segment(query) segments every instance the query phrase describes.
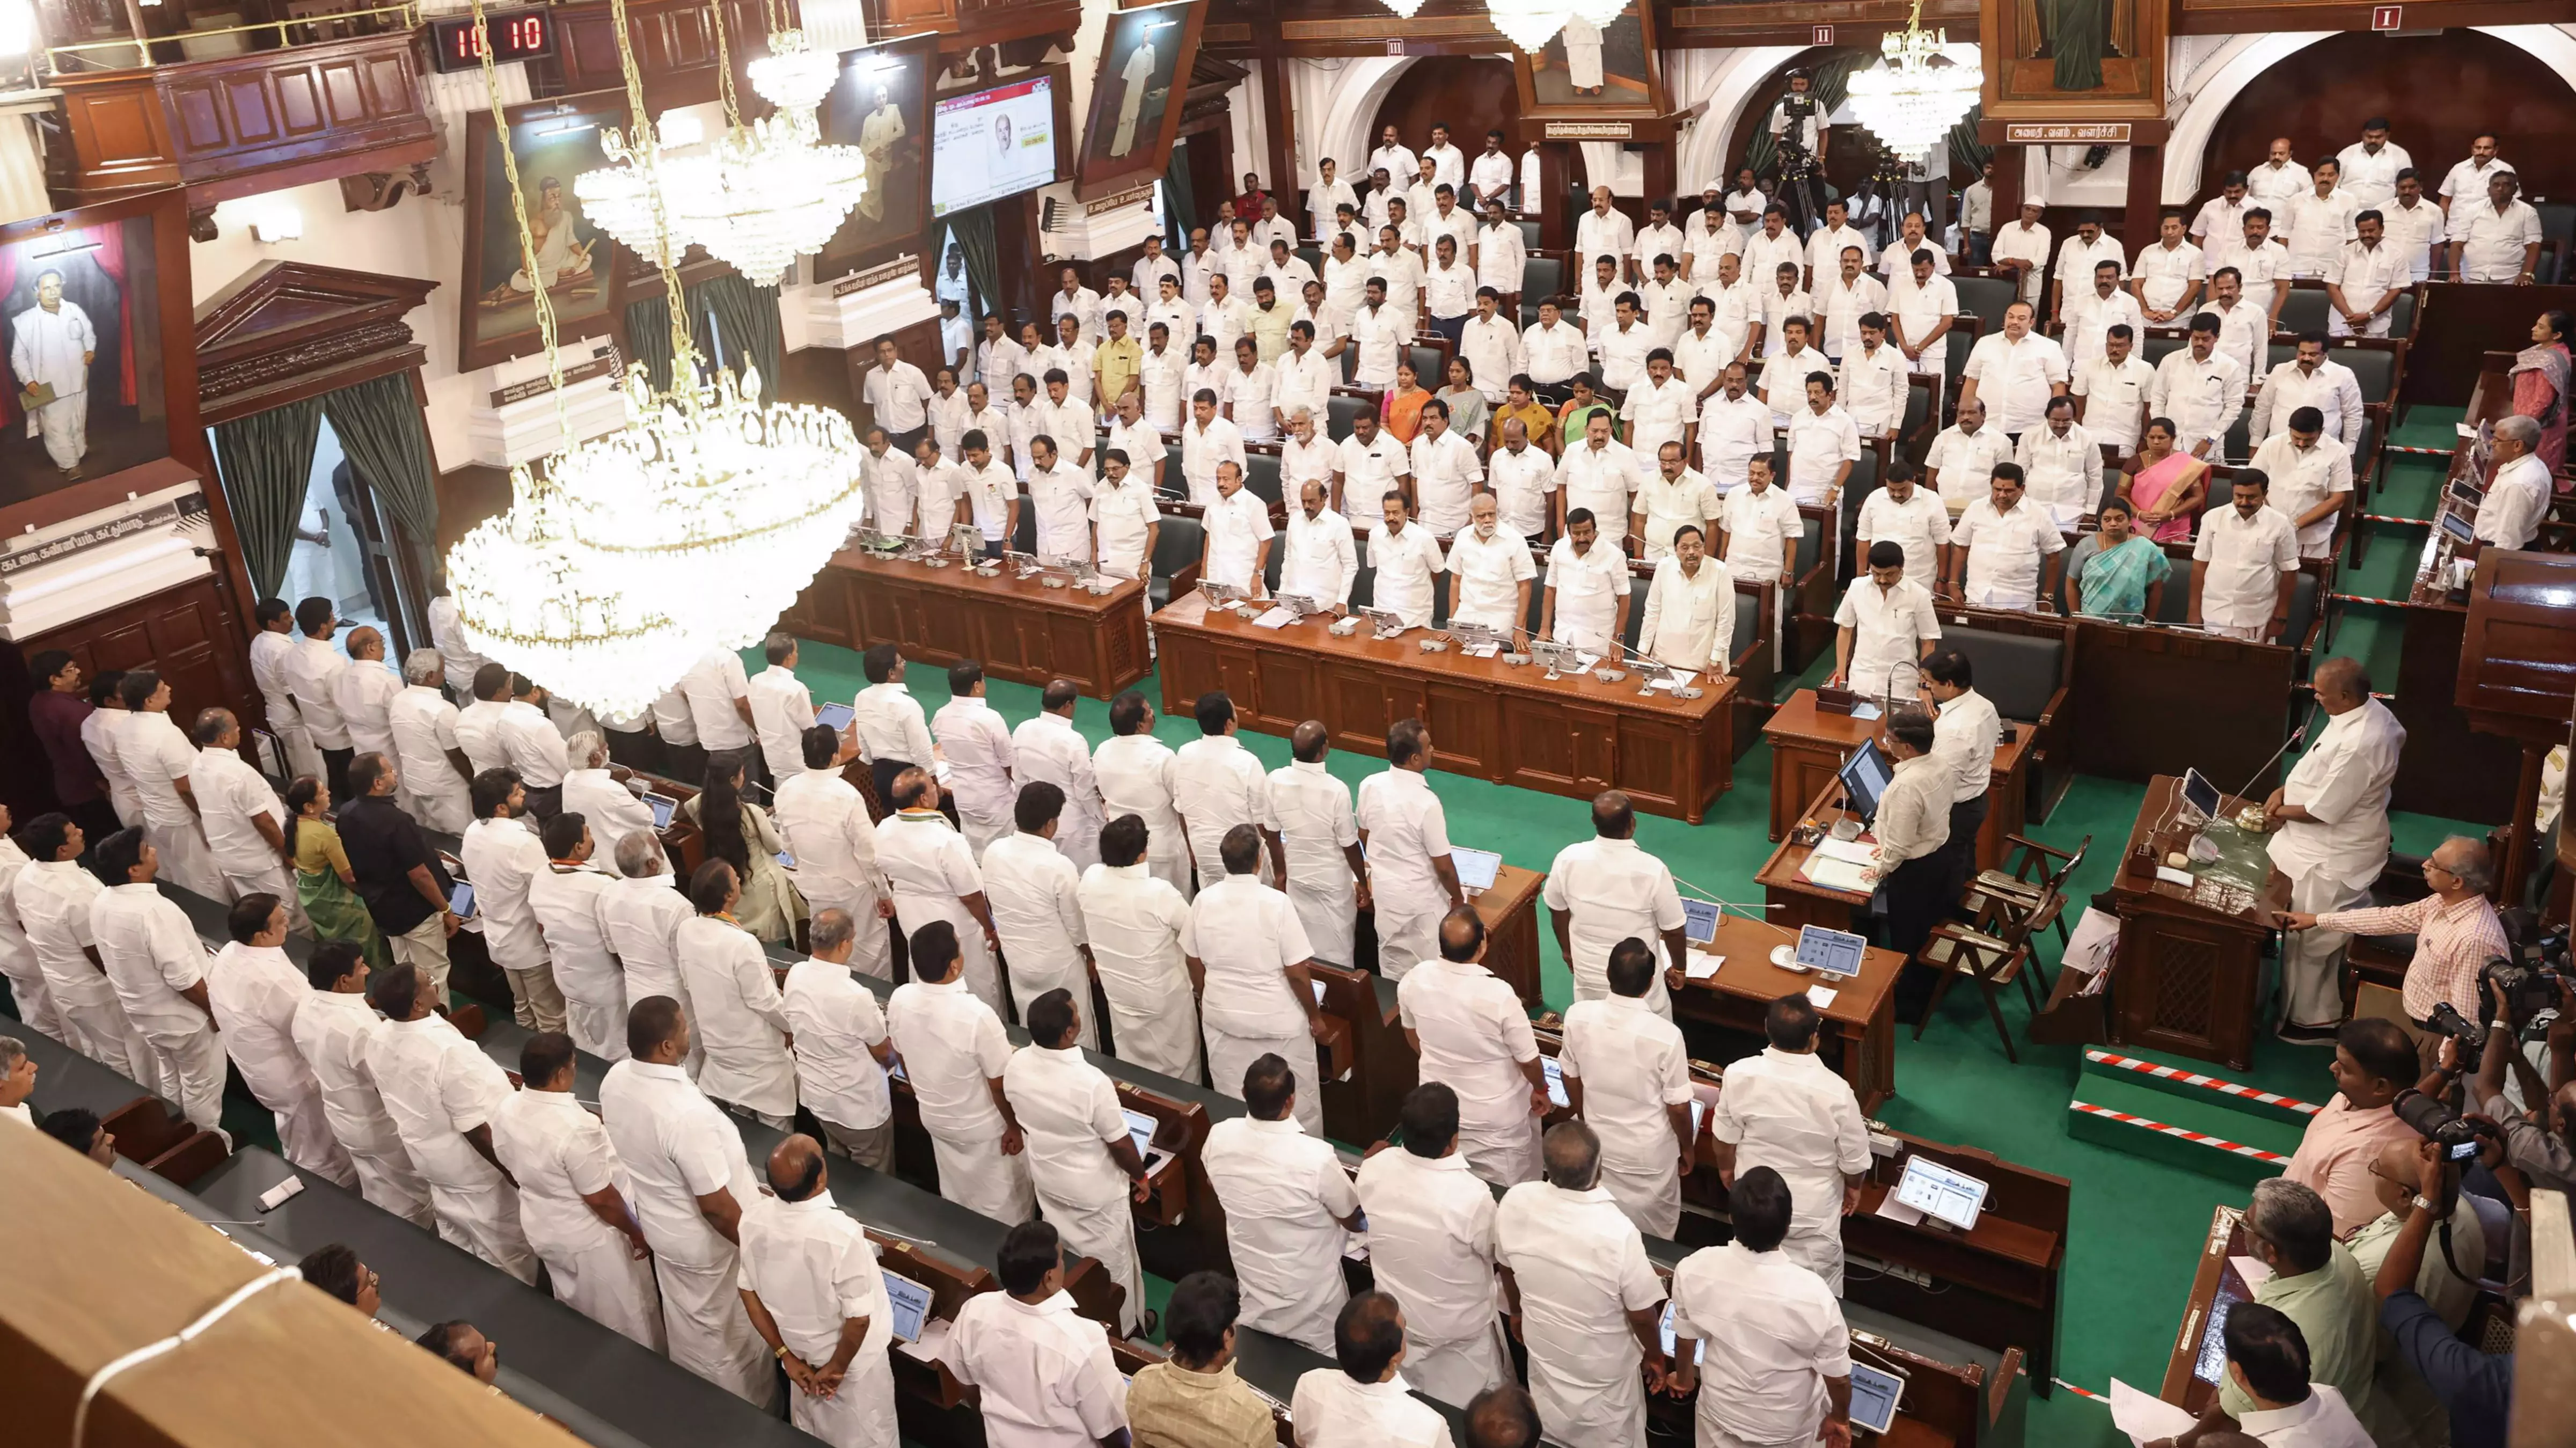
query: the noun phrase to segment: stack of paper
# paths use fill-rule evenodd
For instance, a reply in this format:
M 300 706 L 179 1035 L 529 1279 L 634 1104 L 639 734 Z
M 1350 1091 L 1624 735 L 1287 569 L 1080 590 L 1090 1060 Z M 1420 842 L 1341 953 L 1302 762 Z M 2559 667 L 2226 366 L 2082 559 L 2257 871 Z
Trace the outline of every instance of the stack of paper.
M 1875 845 L 1857 840 L 1839 840 L 1828 836 L 1817 844 L 1813 853 L 1829 859 L 1866 867 L 1876 861 Z
M 1692 951 L 1685 964 L 1686 978 L 1690 980 L 1711 980 L 1717 978 L 1726 956 L 1698 951 Z
M 1872 883 L 1864 877 L 1864 867 L 1848 861 L 1834 858 L 1819 851 L 1809 856 L 1800 872 L 1805 878 L 1824 888 L 1851 893 L 1865 894 L 1871 891 Z
M 1288 608 L 1275 606 L 1261 614 L 1253 620 L 1255 626 L 1267 629 L 1278 629 L 1296 621 L 1298 615 Z
M 2173 1437 L 2192 1428 L 2197 1420 L 2190 1412 L 2114 1378 L 2110 1384 L 2110 1409 L 2114 1425 L 2142 1448 L 2150 1442 Z

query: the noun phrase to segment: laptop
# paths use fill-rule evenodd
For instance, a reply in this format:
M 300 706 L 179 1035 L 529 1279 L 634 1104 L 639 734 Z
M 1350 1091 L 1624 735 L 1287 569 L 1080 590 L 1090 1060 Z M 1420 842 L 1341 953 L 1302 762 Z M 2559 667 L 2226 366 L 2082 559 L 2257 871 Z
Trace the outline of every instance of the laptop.
M 906 1277 L 880 1270 L 891 1311 L 891 1329 L 894 1337 L 903 1342 L 918 1342 L 928 1320 L 933 1298 L 932 1288 Z

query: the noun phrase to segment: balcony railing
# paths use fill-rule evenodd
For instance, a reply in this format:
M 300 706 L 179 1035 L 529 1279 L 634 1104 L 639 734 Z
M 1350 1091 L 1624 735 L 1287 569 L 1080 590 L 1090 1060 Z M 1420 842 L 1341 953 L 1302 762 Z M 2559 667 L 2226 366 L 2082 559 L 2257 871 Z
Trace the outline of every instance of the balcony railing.
M 330 0 L 290 0 L 288 19 L 180 31 L 168 34 L 102 39 L 45 48 L 48 69 L 56 75 L 76 75 L 218 60 L 375 34 L 408 33 L 420 25 L 420 8 L 416 2 L 360 9 L 327 8 Z

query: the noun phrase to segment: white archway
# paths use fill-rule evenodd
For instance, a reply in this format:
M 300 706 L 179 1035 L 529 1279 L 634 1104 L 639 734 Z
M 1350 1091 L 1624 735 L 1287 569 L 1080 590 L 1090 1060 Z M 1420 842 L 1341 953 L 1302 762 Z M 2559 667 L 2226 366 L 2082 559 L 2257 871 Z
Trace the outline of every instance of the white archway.
M 1746 48 L 1729 53 L 1728 61 L 1710 80 L 1706 108 L 1684 140 L 1677 161 L 1676 186 L 1686 194 L 1695 194 L 1697 188 L 1719 172 L 1728 159 L 1724 149 L 1752 95 L 1775 69 L 1808 47 L 1770 46 Z
M 1371 123 L 1396 80 L 1420 57 L 1368 57 L 1349 62 L 1330 91 L 1316 135 L 1319 149 L 1307 164 L 1309 171 L 1322 156 L 1336 157 L 1343 180 L 1364 181 L 1366 177 L 1365 159 L 1372 148 Z

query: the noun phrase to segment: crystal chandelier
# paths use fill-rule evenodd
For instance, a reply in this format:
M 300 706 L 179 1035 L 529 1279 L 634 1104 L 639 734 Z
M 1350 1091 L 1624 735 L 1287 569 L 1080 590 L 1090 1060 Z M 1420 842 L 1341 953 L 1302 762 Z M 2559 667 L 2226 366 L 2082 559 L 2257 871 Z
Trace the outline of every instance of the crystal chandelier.
M 1383 0 L 1388 9 L 1401 18 L 1410 19 L 1418 12 L 1424 0 Z
M 1923 0 L 1915 0 L 1907 29 L 1883 35 L 1881 62 L 1849 77 L 1847 96 L 1860 122 L 1897 156 L 1911 158 L 1929 154 L 1981 98 L 1982 70 L 1975 51 L 1970 47 L 1948 48 L 1945 32 L 1927 32 L 1919 25 Z
M 1631 0 L 1572 0 L 1567 7 L 1573 16 L 1585 20 L 1596 28 L 1606 30 L 1625 13 Z
M 1536 55 L 1561 31 L 1571 12 L 1561 0 L 1488 0 L 1489 19 L 1497 31 L 1523 53 Z

